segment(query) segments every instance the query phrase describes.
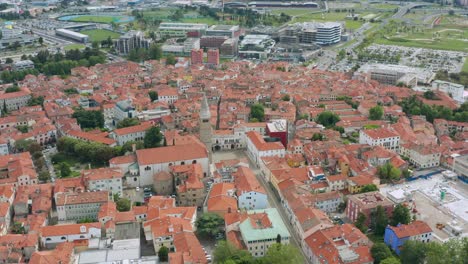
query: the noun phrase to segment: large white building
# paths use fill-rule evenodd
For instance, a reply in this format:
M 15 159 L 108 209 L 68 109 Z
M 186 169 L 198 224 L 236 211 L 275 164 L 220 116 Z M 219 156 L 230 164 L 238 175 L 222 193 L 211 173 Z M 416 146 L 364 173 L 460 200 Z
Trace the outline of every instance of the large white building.
M 436 167 L 440 165 L 441 151 L 438 145 L 422 145 L 424 144 L 419 145 L 410 143 L 400 145 L 400 155 L 404 156 L 408 158 L 410 163 L 414 164 L 418 168 L 427 168 Z
M 74 221 L 84 219 L 97 219 L 98 213 L 101 205 L 109 201 L 109 191 L 96 191 L 94 192 L 68 193 L 61 193 L 56 195 L 55 199 L 58 217 L 58 221 Z
M 341 38 L 342 25 L 340 23 L 334 22 L 324 22 L 326 23 L 321 23 L 316 26 L 316 28 L 315 43 L 316 43 L 320 45 L 328 45 L 335 44 L 340 42 Z
M 451 96 L 451 97 L 459 103 L 464 103 L 465 101 L 465 90 L 463 85 L 449 82 L 438 80 L 436 80 L 432 82 L 432 89 L 435 90 L 439 90 L 444 92 Z
M 10 93 L 0 92 L 0 108 L 2 112 L 5 107 L 8 111 L 12 111 L 20 109 L 22 107 L 27 106 L 28 103 L 31 97 L 31 93 L 28 89 L 24 88 L 19 91 Z
M 255 164 L 259 165 L 261 158 L 275 156 L 284 157 L 286 152 L 284 146 L 279 142 L 266 142 L 263 138 L 259 133 L 254 131 L 246 132 L 246 138 L 247 152 L 250 158 Z
M 260 209 L 264 209 L 269 207 L 267 194 L 256 178 L 253 172 L 250 168 L 241 166 L 237 168 L 237 172 L 233 173 L 236 189 L 238 204 L 239 209 L 253 210 Z
M 138 150 L 136 152 L 139 174 L 128 178 L 128 180 L 136 182 L 140 186 L 153 185 L 153 175 L 162 171 L 170 172 L 169 167 L 175 165 L 196 164 L 200 164 L 203 170 L 204 176 L 209 175 L 209 158 L 207 148 L 200 142 L 194 141 L 192 144 L 180 145 Z
M 394 131 L 387 128 L 379 128 L 375 129 L 366 129 L 360 130 L 359 137 L 359 144 L 367 144 L 371 146 L 382 146 L 387 149 L 398 152 L 400 144 L 400 136 Z
M 118 194 L 122 197 L 123 185 L 122 187 L 123 176 L 123 172 L 118 168 L 100 168 L 87 170 L 82 171 L 82 175 L 83 181 L 87 189 L 91 191 L 108 191 L 114 194 Z
M 40 242 L 43 247 L 50 248 L 55 246 L 60 243 L 65 242 L 73 242 L 79 240 L 86 240 L 95 239 L 99 240 L 101 237 L 101 224 L 98 222 L 94 223 L 72 224 L 62 225 L 46 226 L 41 229 L 40 236 Z
M 146 134 L 146 131 L 153 125 L 149 122 L 146 122 L 139 125 L 116 129 L 111 133 L 111 137 L 116 140 L 118 145 L 121 146 L 130 141 L 143 141 Z
M 165 23 L 160 23 L 159 27 L 159 31 L 162 37 L 187 37 L 187 33 L 192 32 L 193 32 L 199 35 L 199 36 L 203 35 L 208 28 L 209 27 L 205 24 L 187 23 L 175 23 L 163 22 Z

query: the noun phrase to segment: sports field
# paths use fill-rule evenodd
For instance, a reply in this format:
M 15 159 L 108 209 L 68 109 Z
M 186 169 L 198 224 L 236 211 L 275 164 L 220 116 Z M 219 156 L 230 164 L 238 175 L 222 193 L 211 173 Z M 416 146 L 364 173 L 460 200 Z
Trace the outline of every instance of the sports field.
M 67 16 L 63 16 L 58 18 L 58 20 L 64 21 L 83 22 L 104 23 L 126 23 L 130 22 L 134 20 L 134 17 L 130 16 L 123 16 L 118 15 L 114 16 L 108 15 L 71 15 Z
M 94 30 L 86 30 L 79 32 L 81 33 L 89 36 L 91 42 L 97 41 L 99 42 L 103 40 L 106 40 L 110 35 L 111 39 L 119 38 L 120 34 L 112 31 L 100 29 L 96 29 Z

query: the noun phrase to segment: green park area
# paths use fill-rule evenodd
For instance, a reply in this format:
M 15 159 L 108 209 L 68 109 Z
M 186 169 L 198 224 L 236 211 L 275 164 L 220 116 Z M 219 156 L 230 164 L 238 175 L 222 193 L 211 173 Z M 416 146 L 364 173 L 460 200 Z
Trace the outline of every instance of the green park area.
M 382 9 L 394 10 L 394 9 L 398 8 L 398 5 L 393 4 L 381 3 L 374 3 L 376 4 L 371 4 L 370 6 L 371 8 Z
M 462 72 L 464 72 L 468 73 L 468 57 L 466 57 L 465 62 L 462 68 Z
M 94 30 L 86 30 L 79 32 L 81 33 L 89 36 L 91 42 L 96 41 L 100 42 L 101 41 L 108 39 L 109 36 L 112 39 L 118 38 L 120 35 L 121 34 L 108 30 L 100 29 L 96 29 Z
M 85 45 L 81 44 L 71 44 L 64 47 L 64 48 L 67 52 L 67 50 L 80 49 L 84 49 L 85 47 Z
M 333 12 L 327 13 L 323 12 L 325 13 L 306 13 L 302 15 L 299 15 L 293 18 L 293 22 L 308 22 L 312 21 L 321 22 L 329 22 L 344 21 L 345 23 L 345 27 L 348 29 L 356 29 L 360 27 L 363 23 L 364 22 L 360 20 L 346 19 L 346 16 L 349 14 L 346 12 Z M 286 11 L 288 10 L 283 10 Z
M 405 46 L 410 47 L 416 47 L 434 49 L 448 50 L 468 52 L 468 46 L 466 39 L 468 36 L 468 27 L 456 16 L 443 16 L 440 23 L 432 28 L 425 26 L 416 26 L 418 25 L 408 26 L 406 23 L 402 22 L 393 21 L 380 31 L 376 35 L 375 43 L 381 44 Z

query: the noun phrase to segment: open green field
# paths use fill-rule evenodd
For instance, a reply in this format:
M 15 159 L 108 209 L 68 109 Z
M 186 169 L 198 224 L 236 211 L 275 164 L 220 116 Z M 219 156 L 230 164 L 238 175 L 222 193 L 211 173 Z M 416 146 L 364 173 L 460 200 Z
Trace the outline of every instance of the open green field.
M 370 7 L 380 9 L 384 9 L 393 10 L 399 7 L 397 6 L 399 5 L 392 4 L 381 3 L 377 4 L 371 4 Z
M 462 68 L 462 72 L 467 72 L 468 74 L 468 57 L 466 57 L 465 60 L 465 62 Z
M 67 52 L 67 50 L 78 49 L 84 49 L 85 47 L 85 45 L 81 44 L 71 44 L 64 47 L 64 48 Z
M 81 33 L 89 36 L 91 42 L 96 41 L 101 42 L 99 41 L 106 40 L 110 35 L 111 39 L 113 39 L 117 38 L 121 35 L 118 33 L 107 30 L 100 29 L 97 29 L 93 30 L 86 30 L 79 32 Z
M 308 13 L 295 17 L 292 22 L 309 22 L 313 21 L 322 22 L 329 22 L 344 21 L 345 23 L 345 27 L 348 29 L 356 29 L 360 27 L 363 23 L 363 21 L 346 19 L 347 13 L 341 12 L 340 13 L 336 12 L 331 12 L 329 13 Z
M 433 28 L 427 28 L 423 26 L 408 27 L 399 25 L 399 26 L 388 27 L 376 38 L 375 43 L 382 44 L 395 45 L 411 47 L 417 47 L 433 49 L 450 50 L 468 52 L 468 41 L 465 40 L 468 38 L 468 27 L 460 23 L 460 21 L 453 18 L 447 18 L 443 17 L 441 24 L 436 26 Z

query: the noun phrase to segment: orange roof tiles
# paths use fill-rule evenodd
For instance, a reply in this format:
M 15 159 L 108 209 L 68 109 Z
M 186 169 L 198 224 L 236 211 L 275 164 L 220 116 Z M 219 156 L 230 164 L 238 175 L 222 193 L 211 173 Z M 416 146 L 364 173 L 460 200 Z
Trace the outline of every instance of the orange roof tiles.
M 404 238 L 418 235 L 426 233 L 432 232 L 432 230 L 429 225 L 425 222 L 418 220 L 406 225 L 402 224 L 396 227 L 390 226 L 390 229 L 394 231 L 398 238 Z
M 201 144 L 191 144 L 189 145 L 180 145 L 163 147 L 137 150 L 136 154 L 139 165 L 148 165 L 162 163 L 167 163 L 176 161 L 189 160 L 193 160 L 203 158 L 207 158 L 208 154 L 205 146 Z

